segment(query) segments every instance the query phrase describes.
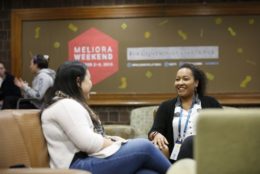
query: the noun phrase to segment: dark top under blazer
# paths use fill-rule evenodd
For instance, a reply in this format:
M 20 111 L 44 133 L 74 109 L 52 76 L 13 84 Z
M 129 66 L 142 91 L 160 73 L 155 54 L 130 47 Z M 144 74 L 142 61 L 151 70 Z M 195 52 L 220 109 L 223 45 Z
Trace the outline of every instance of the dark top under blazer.
M 5 79 L 4 79 L 0 88 L 0 100 L 4 100 L 6 98 L 4 97 L 13 96 L 21 97 L 21 93 L 19 87 L 17 87 L 14 83 L 14 76 L 6 72 L 6 74 Z
M 156 116 L 152 127 L 148 135 L 152 132 L 155 131 L 157 131 L 166 137 L 166 138 L 169 143 L 169 151 L 171 155 L 171 153 L 173 149 L 174 144 L 173 133 L 174 135 L 173 130 L 172 122 L 174 115 L 175 106 L 177 99 L 178 98 L 174 98 L 163 102 L 164 103 L 161 103 L 156 113 Z M 201 107 L 204 108 L 222 108 L 222 107 L 218 101 L 214 98 L 209 96 L 205 96 L 201 98 L 200 97 L 201 103 Z

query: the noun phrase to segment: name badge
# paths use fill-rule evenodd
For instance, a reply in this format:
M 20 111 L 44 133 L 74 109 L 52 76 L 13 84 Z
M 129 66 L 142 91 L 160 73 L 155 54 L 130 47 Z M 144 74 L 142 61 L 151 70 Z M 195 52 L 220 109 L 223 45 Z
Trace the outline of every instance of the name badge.
M 170 159 L 174 160 L 178 160 L 177 159 L 180 149 L 182 142 L 178 140 L 175 142 L 175 144 L 173 150 L 171 154 Z

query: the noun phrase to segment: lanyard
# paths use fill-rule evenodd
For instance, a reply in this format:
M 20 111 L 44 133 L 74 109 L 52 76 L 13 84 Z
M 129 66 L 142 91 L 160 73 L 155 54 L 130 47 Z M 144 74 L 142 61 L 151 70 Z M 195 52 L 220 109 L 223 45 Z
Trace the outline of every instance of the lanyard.
M 189 120 L 191 115 L 192 107 L 191 107 L 188 112 L 188 114 L 187 118 L 183 132 L 183 137 L 184 139 L 187 129 Z M 182 139 L 181 138 L 181 121 L 183 114 L 183 109 L 182 107 L 180 114 L 178 125 L 178 131 L 179 135 L 178 133 L 178 138 Z

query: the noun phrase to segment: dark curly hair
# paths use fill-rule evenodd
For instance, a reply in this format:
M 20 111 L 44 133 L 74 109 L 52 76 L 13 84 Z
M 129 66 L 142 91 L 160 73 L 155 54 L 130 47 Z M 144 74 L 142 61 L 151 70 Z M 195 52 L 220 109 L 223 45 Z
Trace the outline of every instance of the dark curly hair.
M 199 96 L 199 97 L 203 97 L 205 95 L 207 83 L 207 79 L 205 73 L 200 69 L 194 65 L 189 63 L 186 63 L 182 64 L 179 68 L 179 69 L 186 68 L 190 69 L 191 70 L 194 77 L 194 79 L 198 81 L 198 86 L 196 90 Z

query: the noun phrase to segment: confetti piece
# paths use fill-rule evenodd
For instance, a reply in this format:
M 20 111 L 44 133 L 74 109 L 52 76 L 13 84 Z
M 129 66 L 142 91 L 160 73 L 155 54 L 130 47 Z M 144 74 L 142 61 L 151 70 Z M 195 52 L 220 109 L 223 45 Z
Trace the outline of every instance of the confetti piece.
M 78 31 L 78 27 L 75 25 L 71 23 L 68 25 L 68 29 L 74 32 L 77 32 Z
M 53 47 L 55 48 L 59 48 L 60 46 L 60 42 L 56 42 L 58 41 L 54 42 Z
M 206 75 L 207 79 L 212 81 L 212 79 L 213 81 L 215 77 L 212 73 L 206 72 Z
M 243 54 L 243 48 L 237 48 L 237 53 L 241 54 L 242 52 Z
M 120 86 L 117 88 L 123 89 L 127 88 L 127 78 L 125 77 L 121 77 L 120 80 Z
M 251 60 L 246 60 L 247 63 L 255 66 L 256 64 L 257 63 Z
M 255 22 L 256 21 L 252 18 L 248 20 L 249 25 L 253 25 Z
M 40 37 L 40 27 L 39 26 L 35 28 L 35 33 L 34 38 L 37 39 Z
M 168 19 L 164 20 L 158 24 L 161 26 L 164 25 L 168 23 Z
M 204 35 L 204 29 L 201 29 L 200 32 L 200 37 L 202 38 Z
M 223 20 L 222 22 L 222 18 L 219 17 L 215 19 L 215 24 L 218 25 L 222 24 Z
M 248 75 L 244 78 L 244 79 L 240 84 L 241 89 L 242 88 L 246 88 L 252 79 L 252 77 Z
M 146 71 L 145 75 L 148 79 L 152 78 L 153 75 L 151 71 Z
M 126 23 L 122 23 L 121 26 L 121 28 L 124 30 L 128 28 L 126 27 L 128 27 Z
M 147 39 L 151 37 L 151 33 L 147 31 L 147 32 L 144 33 L 144 37 Z
M 182 30 L 178 30 L 178 34 L 183 40 L 187 40 L 187 33 L 183 32 Z
M 236 33 L 232 27 L 228 27 L 228 30 L 231 36 L 236 36 Z

